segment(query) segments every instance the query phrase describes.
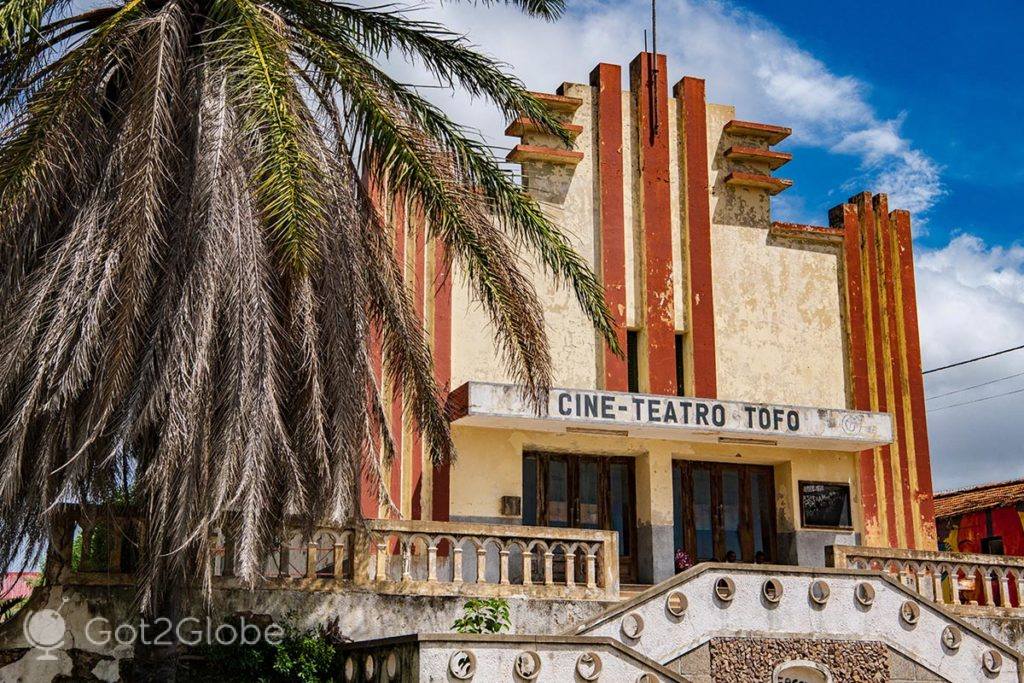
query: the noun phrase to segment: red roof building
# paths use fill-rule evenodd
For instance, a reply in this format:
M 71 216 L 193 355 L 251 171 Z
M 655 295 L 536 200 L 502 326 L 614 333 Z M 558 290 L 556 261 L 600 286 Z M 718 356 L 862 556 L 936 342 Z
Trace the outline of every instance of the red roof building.
M 999 482 L 936 494 L 934 503 L 940 544 L 946 550 L 963 552 L 1001 554 L 1017 556 L 1024 556 L 1024 479 Z
M 2 588 L 0 588 L 0 600 L 5 600 L 17 598 L 25 598 L 31 595 L 33 588 L 38 581 L 41 575 L 39 572 L 27 572 L 19 574 L 13 572 L 6 574 L 3 578 Z

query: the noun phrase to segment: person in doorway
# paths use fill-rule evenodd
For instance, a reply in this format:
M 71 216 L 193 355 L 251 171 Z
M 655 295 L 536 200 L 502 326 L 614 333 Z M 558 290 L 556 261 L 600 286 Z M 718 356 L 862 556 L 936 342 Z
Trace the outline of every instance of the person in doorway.
M 737 563 L 737 556 L 735 551 L 729 550 L 726 555 L 726 563 Z

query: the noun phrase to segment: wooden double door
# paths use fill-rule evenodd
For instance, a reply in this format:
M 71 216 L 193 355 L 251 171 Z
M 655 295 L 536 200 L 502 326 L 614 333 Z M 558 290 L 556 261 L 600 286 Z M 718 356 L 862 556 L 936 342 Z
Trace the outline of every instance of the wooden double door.
M 631 583 L 636 581 L 636 524 L 634 463 L 632 458 L 594 456 L 540 452 L 527 452 L 523 459 L 523 489 L 522 506 L 523 524 L 569 528 L 615 530 L 619 537 L 620 582 Z
M 693 563 L 705 561 L 725 561 L 777 563 L 774 472 L 771 466 L 743 465 L 693 461 L 674 461 L 673 466 L 673 484 L 675 503 L 675 546 L 685 550 Z

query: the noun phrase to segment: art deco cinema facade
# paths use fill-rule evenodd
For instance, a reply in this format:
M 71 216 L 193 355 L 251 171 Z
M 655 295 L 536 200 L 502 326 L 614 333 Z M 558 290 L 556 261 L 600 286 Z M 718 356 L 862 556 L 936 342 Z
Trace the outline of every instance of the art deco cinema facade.
M 626 353 L 618 357 L 598 338 L 566 290 L 556 288 L 537 270 L 536 285 L 545 308 L 556 390 L 542 400 L 539 414 L 505 375 L 485 314 L 471 299 L 459 273 L 443 270 L 443 259 L 403 215 L 396 215 L 396 249 L 432 340 L 439 382 L 450 387 L 458 460 L 448 468 L 432 470 L 408 424 L 401 436 L 403 459 L 391 472 L 392 492 L 406 518 L 513 525 L 610 529 L 619 531 L 620 576 L 623 583 L 650 583 L 672 576 L 680 549 L 694 562 L 708 560 L 823 565 L 825 547 L 834 543 L 933 550 L 936 543 L 916 308 L 910 215 L 888 207 L 886 195 L 860 194 L 831 210 L 822 227 L 772 221 L 771 198 L 792 184 L 776 175 L 792 156 L 772 149 L 791 133 L 786 127 L 740 120 L 733 107 L 706 102 L 704 81 L 687 77 L 669 87 L 666 60 L 643 53 L 628 68 L 599 63 L 586 83 L 564 83 L 555 94 L 539 95 L 576 139 L 571 150 L 526 118 L 513 122 L 505 133 L 520 139 L 506 158 L 521 165 L 523 184 L 599 273 Z M 364 513 L 377 516 L 377 502 L 364 494 Z M 401 404 L 394 404 L 392 419 L 402 421 Z

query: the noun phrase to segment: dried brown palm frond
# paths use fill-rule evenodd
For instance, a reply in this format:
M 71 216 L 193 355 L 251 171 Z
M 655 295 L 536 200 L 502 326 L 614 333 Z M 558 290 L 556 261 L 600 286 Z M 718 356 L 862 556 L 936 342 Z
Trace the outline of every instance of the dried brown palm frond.
M 570 287 L 601 333 L 615 344 L 600 284 L 558 230 L 498 167 L 486 147 L 409 89 L 389 78 L 379 63 L 394 55 L 419 60 L 441 83 L 461 86 L 513 116 L 523 112 L 561 136 L 566 134 L 520 83 L 442 26 L 412 19 L 397 8 L 321 0 L 120 0 L 72 17 L 67 0 L 6 0 L 0 16 L 0 566 L 43 548 L 58 503 L 123 501 L 126 486 L 147 530 L 141 552 L 140 597 L 148 609 L 164 587 L 209 578 L 209 529 L 227 521 L 238 539 L 237 574 L 255 582 L 288 512 L 308 525 L 358 515 L 356 484 L 364 471 L 384 502 L 389 500 L 382 473 L 394 455 L 385 402 L 370 362 L 370 338 L 376 334 L 388 387 L 398 387 L 434 462 L 450 461 L 453 448 L 427 342 L 394 259 L 387 216 L 401 201 L 453 260 L 493 321 L 505 362 L 531 392 L 547 388 L 550 368 L 542 311 L 520 261 L 524 251 L 535 256 L 553 278 Z M 540 16 L 558 16 L 561 1 L 523 0 L 514 4 Z M 372 198 L 358 168 L 382 190 Z

